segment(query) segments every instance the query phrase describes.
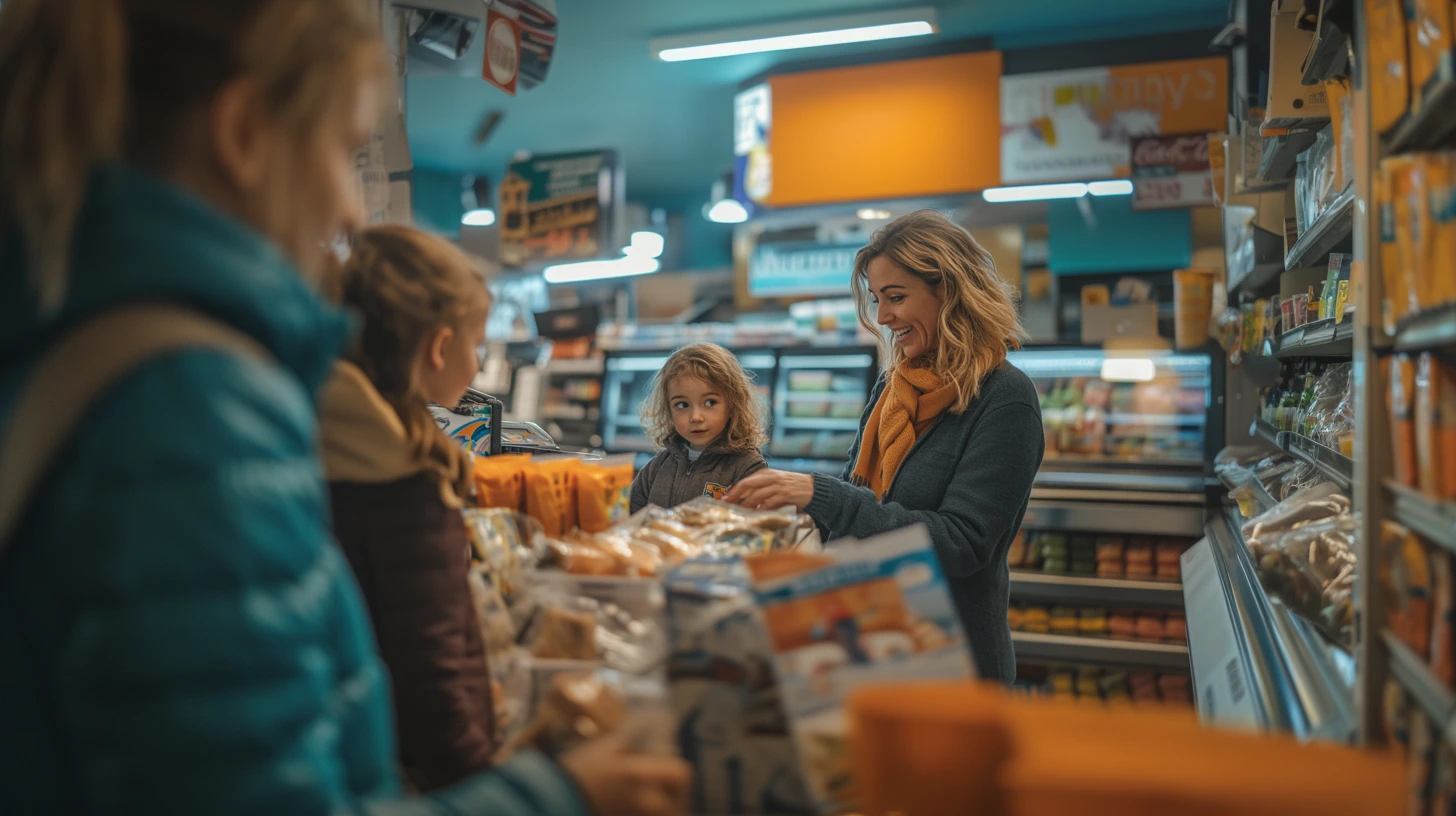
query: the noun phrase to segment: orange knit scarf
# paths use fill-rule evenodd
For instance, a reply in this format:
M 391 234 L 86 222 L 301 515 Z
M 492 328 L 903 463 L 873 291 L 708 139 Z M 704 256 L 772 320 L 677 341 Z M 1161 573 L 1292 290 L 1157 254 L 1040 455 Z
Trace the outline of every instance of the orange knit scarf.
M 907 363 L 898 367 L 887 383 L 864 428 L 853 478 L 855 484 L 869 487 L 882 500 L 900 467 L 917 438 L 928 429 L 931 423 L 953 403 L 957 395 L 954 385 L 944 383 L 934 371 Z

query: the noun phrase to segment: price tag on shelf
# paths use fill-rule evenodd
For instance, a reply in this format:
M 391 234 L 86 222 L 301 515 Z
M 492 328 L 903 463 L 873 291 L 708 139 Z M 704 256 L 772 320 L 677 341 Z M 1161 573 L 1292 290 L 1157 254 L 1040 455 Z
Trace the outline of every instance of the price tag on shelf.
M 1255 730 L 1261 726 L 1261 719 L 1254 695 L 1256 689 L 1252 672 L 1240 648 L 1231 611 L 1211 540 L 1204 538 L 1182 556 L 1183 585 L 1190 655 L 1196 686 L 1196 699 L 1200 720 L 1209 725 Z
M 1215 205 L 1207 133 L 1151 136 L 1135 139 L 1131 146 L 1131 170 L 1134 188 L 1132 210 L 1184 208 Z

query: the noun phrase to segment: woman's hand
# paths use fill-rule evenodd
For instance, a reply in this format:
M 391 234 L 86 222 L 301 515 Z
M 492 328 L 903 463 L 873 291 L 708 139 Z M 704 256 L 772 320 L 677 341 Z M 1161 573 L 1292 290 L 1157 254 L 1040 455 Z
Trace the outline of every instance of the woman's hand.
M 790 505 L 801 511 L 812 499 L 814 494 L 814 484 L 812 475 L 765 469 L 756 472 L 736 482 L 725 496 L 725 501 L 751 509 L 773 510 Z
M 560 764 L 577 783 L 592 813 L 628 816 L 683 816 L 687 813 L 691 779 L 691 768 L 679 758 L 628 753 L 619 737 L 607 735 L 570 750 L 559 759 Z

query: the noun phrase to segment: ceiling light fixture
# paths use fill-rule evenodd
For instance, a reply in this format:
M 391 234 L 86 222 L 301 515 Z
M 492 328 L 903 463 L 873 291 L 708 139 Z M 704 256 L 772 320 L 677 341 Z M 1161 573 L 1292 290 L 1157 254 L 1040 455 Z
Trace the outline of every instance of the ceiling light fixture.
M 1149 382 L 1154 379 L 1156 371 L 1155 362 L 1149 358 L 1126 358 L 1110 357 L 1103 360 L 1101 365 L 1100 378 L 1108 382 Z
M 1084 183 L 1064 183 L 990 188 L 983 191 L 982 196 L 987 202 L 996 203 L 1019 202 L 1079 198 L 1087 193 L 1088 185 Z
M 856 212 L 857 217 L 863 220 L 887 220 L 892 217 L 892 213 L 888 210 L 872 208 L 861 208 Z
M 476 208 L 465 212 L 462 216 L 461 221 L 462 225 L 471 226 L 490 226 L 496 223 L 496 215 L 494 210 L 490 208 Z
M 827 17 L 792 22 L 743 27 L 651 39 L 649 46 L 654 57 L 667 62 L 673 62 L 928 35 L 938 31 L 935 9 L 930 6 L 895 11 Z
M 650 274 L 657 272 L 661 266 L 655 258 L 630 255 L 612 260 L 599 260 L 555 265 L 546 267 L 542 274 L 548 284 L 576 283 Z
M 629 245 L 623 249 L 623 254 L 630 257 L 654 259 L 659 257 L 663 254 L 665 247 L 665 238 L 657 232 L 645 231 L 632 232 Z
M 714 203 L 707 209 L 706 216 L 712 222 L 726 224 L 735 224 L 747 222 L 749 216 L 747 209 L 737 200 L 730 198 L 725 198 Z
M 1129 180 L 1123 179 L 1121 180 L 1113 180 L 1092 182 L 1087 185 L 1089 194 L 1096 196 L 1108 196 L 1129 195 L 1133 194 L 1133 183 Z

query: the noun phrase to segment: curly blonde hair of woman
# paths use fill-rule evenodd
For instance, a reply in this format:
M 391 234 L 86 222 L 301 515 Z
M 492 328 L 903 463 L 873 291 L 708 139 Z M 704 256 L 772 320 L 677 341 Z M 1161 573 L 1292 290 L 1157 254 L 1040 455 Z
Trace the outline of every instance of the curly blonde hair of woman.
M 881 366 L 888 375 L 905 362 L 903 352 L 876 321 L 874 301 L 868 285 L 868 267 L 875 258 L 886 257 L 936 290 L 942 301 L 939 315 L 937 348 L 926 354 L 924 362 L 944 380 L 955 384 L 959 395 L 949 410 L 961 414 L 978 395 L 985 377 L 1004 364 L 1009 349 L 1019 348 L 1027 336 L 1019 317 L 1012 287 L 999 277 L 990 254 L 964 229 L 936 210 L 921 210 L 900 217 L 876 232 L 868 245 L 857 252 L 852 279 L 852 291 L 861 325 L 879 338 Z
M 672 380 L 684 376 L 695 377 L 717 389 L 723 396 L 729 421 L 722 436 L 712 444 L 714 448 L 734 452 L 757 451 L 767 442 L 765 405 L 756 392 L 751 378 L 731 352 L 713 343 L 698 343 L 682 347 L 673 353 L 651 383 L 648 396 L 639 409 L 644 431 L 657 446 L 665 448 L 678 435 L 673 423 L 668 391 Z

